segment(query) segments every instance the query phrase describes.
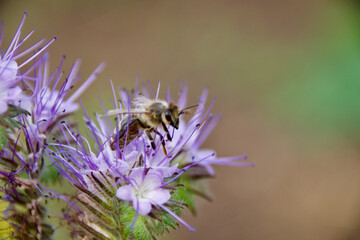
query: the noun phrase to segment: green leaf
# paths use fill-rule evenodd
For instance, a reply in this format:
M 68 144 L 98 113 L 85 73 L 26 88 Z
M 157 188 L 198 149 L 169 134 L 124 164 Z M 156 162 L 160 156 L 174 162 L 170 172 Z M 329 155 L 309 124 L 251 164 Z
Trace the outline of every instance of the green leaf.
M 12 118 L 18 116 L 19 114 L 32 115 L 27 111 L 14 105 L 9 104 L 8 106 L 8 110 L 7 111 L 4 115 Z
M 58 172 L 54 167 L 49 164 L 46 164 L 45 162 L 45 166 L 43 169 L 41 173 L 40 180 L 43 183 L 49 183 L 54 184 L 60 181 L 61 179 L 61 177 Z
M 4 149 L 3 148 L 7 143 L 8 142 L 7 137 L 7 132 L 6 128 L 0 125 L 0 150 Z

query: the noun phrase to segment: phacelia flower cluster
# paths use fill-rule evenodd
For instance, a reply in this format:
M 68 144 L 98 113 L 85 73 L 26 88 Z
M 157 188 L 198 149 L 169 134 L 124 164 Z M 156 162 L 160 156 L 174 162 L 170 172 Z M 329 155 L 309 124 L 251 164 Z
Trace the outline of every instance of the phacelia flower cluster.
M 44 152 L 47 144 L 63 137 L 59 127 L 61 122 L 78 108 L 78 103 L 75 102 L 102 69 L 104 64 L 100 65 L 77 91 L 70 93 L 78 77 L 79 60 L 74 64 L 68 75 L 64 76 L 62 66 L 64 58 L 52 74 L 50 70 L 49 55 L 47 51 L 48 47 L 55 41 L 55 37 L 46 43 L 44 39 L 23 50 L 22 45 L 33 34 L 34 30 L 21 39 L 21 34 L 27 14 L 26 12 L 7 50 L 0 52 L 0 164 L 1 198 L 8 203 L 7 210 L 2 214 L 4 220 L 10 224 L 11 228 L 7 232 L 7 237 L 15 239 L 49 239 L 54 232 L 54 228 L 46 222 L 46 209 L 44 205 L 44 198 L 55 195 L 45 186 L 48 181 L 57 177 L 56 172 L 52 171 Z M 3 26 L 1 36 L 0 42 L 2 42 Z
M 167 124 L 165 131 L 160 125 L 154 129 L 138 128 L 133 138 L 132 125 L 128 125 L 121 138 L 127 143 L 120 146 L 113 147 L 114 143 L 119 143 L 118 139 L 121 128 L 121 123 L 128 123 L 140 120 L 140 114 L 148 114 L 139 105 L 139 99 L 150 101 L 157 101 L 159 92 L 150 96 L 149 91 L 145 86 L 141 92 L 136 85 L 132 95 L 124 90 L 120 90 L 120 103 L 113 106 L 123 113 L 115 117 L 104 115 L 96 115 L 96 123 L 90 119 L 85 111 L 85 120 L 90 132 L 91 140 L 87 139 L 74 131 L 67 123 L 63 125 L 64 134 L 68 136 L 66 144 L 50 144 L 56 151 L 49 151 L 49 155 L 53 160 L 60 173 L 82 193 L 75 198 L 87 209 L 91 206 L 91 214 L 86 216 L 87 221 L 99 215 L 105 215 L 109 211 L 115 213 L 119 211 L 119 215 L 115 214 L 105 222 L 95 221 L 99 229 L 109 229 L 101 234 L 102 238 L 114 238 L 113 234 L 118 225 L 113 223 L 123 222 L 123 231 L 120 235 L 123 239 L 143 237 L 151 238 L 181 223 L 194 232 L 192 227 L 179 217 L 183 208 L 193 204 L 191 200 L 194 194 L 206 196 L 200 189 L 195 189 L 199 180 L 214 175 L 213 164 L 219 164 L 241 166 L 251 166 L 253 164 L 237 160 L 245 160 L 246 156 L 218 158 L 214 151 L 200 149 L 201 145 L 217 123 L 218 117 L 213 117 L 210 113 L 213 104 L 206 108 L 207 89 L 201 94 L 196 109 L 187 124 L 180 115 L 178 129 Z M 181 109 L 186 109 L 186 96 L 188 87 L 186 84 L 181 90 L 176 105 Z M 71 221 L 80 222 L 85 218 L 71 216 Z M 77 234 L 81 233 L 85 235 L 86 229 L 78 229 Z M 169 92 L 165 101 L 172 102 Z M 164 140 L 169 132 L 171 140 Z M 148 123 L 142 122 L 144 126 Z M 114 103 L 118 102 L 116 98 Z
M 21 99 L 20 95 L 23 89 L 19 85 L 19 81 L 28 75 L 36 64 L 29 68 L 26 72 L 22 73 L 20 72 L 23 68 L 34 60 L 38 56 L 45 51 L 48 47 L 56 38 L 54 38 L 50 41 L 44 45 L 44 38 L 30 47 L 24 50 L 21 49 L 21 47 L 28 38 L 33 34 L 34 30 L 27 34 L 24 38 L 20 40 L 21 35 L 21 31 L 27 15 L 26 11 L 22 20 L 11 42 L 6 51 L 0 51 L 0 114 L 3 114 L 7 111 L 9 104 L 16 104 Z M 3 26 L 1 29 L 0 44 L 0 48 L 3 38 Z M 16 62 L 23 57 L 27 59 L 21 63 Z
M 10 225 L 6 236 L 15 239 L 51 239 L 57 227 L 48 222 L 48 218 L 56 218 L 59 226 L 64 226 L 64 222 L 68 223 L 68 229 L 74 239 L 155 239 L 182 224 L 191 231 L 196 230 L 180 217 L 184 209 L 188 208 L 195 213 L 195 195 L 208 199 L 203 180 L 214 175 L 214 164 L 248 167 L 253 165 L 245 161 L 246 156 L 218 157 L 214 150 L 201 147 L 219 121 L 219 115 L 212 115 L 211 111 L 214 101 L 207 107 L 206 103 L 208 90 L 204 90 L 195 104 L 187 105 L 188 85 L 180 86 L 179 96 L 173 99 L 169 90 L 164 98 L 160 98 L 160 82 L 155 93 L 149 84 L 139 87 L 137 80 L 134 90 L 130 92 L 120 89 L 117 93 L 111 82 L 114 97 L 111 110 L 104 108 L 103 114 L 96 114 L 93 120 L 85 110 L 86 101 L 83 105 L 84 118 L 88 131 L 87 135 L 79 134 L 75 127 L 78 123 L 68 117 L 79 109 L 78 98 L 96 78 L 105 65 L 100 64 L 80 87 L 75 86 L 79 76 L 80 59 L 74 63 L 68 73 L 63 69 L 64 56 L 53 72 L 50 67 L 48 47 L 54 42 L 56 37 L 47 42 L 42 40 L 23 50 L 22 44 L 31 36 L 34 30 L 21 39 L 21 32 L 27 14 L 26 12 L 8 48 L 0 53 L 0 183 L 1 197 L 8 205 L 7 210 L 2 213 L 2 219 Z M 48 207 L 47 202 L 60 200 L 67 206 L 59 213 Z M 67 191 L 54 191 L 51 179 L 68 186 Z M 191 115 L 190 120 L 186 122 L 183 116 L 187 113 Z M 0 38 L 1 45 L 3 33 Z

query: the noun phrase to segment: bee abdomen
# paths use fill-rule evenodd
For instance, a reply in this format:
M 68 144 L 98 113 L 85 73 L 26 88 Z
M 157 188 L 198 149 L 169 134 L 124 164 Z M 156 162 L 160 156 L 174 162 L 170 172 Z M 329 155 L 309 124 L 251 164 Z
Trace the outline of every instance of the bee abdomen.
M 123 123 L 122 122 L 121 128 L 116 134 L 114 138 L 114 141 L 111 142 L 111 149 L 114 150 L 116 149 L 116 145 L 118 144 L 119 148 L 122 149 L 124 148 L 125 144 L 127 145 L 132 141 L 139 135 L 139 131 L 142 127 L 141 128 L 142 125 L 138 118 L 131 118 L 128 123 L 127 121 Z

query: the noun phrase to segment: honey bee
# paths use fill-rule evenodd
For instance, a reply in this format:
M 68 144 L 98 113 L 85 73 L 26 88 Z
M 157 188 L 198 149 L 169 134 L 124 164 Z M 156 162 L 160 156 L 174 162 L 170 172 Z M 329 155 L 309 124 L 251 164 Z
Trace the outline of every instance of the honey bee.
M 140 129 L 144 132 L 150 141 L 152 149 L 155 149 L 156 147 L 151 133 L 157 134 L 160 138 L 165 155 L 167 155 L 164 137 L 157 129 L 160 127 L 165 131 L 168 141 L 171 141 L 172 139 L 167 126 L 171 126 L 178 130 L 179 124 L 179 116 L 182 114 L 187 113 L 187 110 L 199 106 L 197 105 L 193 105 L 180 110 L 176 104 L 161 100 L 149 99 L 143 96 L 134 99 L 133 104 L 136 108 L 132 109 L 116 109 L 108 111 L 104 116 L 108 116 L 126 114 L 120 122 L 116 133 L 111 145 L 112 150 L 115 150 L 117 145 L 122 149 L 139 135 Z

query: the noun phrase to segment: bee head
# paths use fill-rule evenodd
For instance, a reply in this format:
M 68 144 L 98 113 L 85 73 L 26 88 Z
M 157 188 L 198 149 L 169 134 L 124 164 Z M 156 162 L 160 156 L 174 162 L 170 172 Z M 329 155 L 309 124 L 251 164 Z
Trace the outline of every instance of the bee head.
M 177 129 L 178 129 L 179 125 L 179 113 L 180 115 L 179 107 L 176 105 L 172 103 L 170 103 L 168 108 L 163 112 L 163 120 L 165 124 L 170 125 Z

